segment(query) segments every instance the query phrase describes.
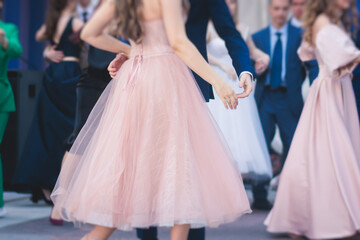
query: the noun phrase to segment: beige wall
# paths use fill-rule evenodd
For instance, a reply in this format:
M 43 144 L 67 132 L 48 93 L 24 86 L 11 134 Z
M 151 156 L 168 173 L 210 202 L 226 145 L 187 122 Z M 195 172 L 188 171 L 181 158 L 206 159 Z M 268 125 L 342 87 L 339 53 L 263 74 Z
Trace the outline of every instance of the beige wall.
M 236 0 L 238 1 L 239 11 L 239 15 L 238 17 L 240 22 L 250 27 L 252 33 L 268 25 L 269 21 L 267 10 L 268 2 L 268 0 Z

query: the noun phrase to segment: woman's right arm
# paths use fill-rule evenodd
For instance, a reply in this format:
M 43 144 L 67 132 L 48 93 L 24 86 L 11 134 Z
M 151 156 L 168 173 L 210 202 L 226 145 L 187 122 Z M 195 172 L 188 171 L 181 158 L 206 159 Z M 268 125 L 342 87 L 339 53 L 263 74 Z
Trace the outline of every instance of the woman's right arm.
M 161 0 L 163 17 L 166 30 L 169 41 L 175 53 L 187 66 L 215 88 L 215 90 L 223 102 L 226 108 L 230 107 L 232 109 L 237 107 L 237 99 L 238 97 L 230 86 L 224 82 L 211 66 L 207 63 L 197 49 L 188 38 L 186 34 L 182 13 L 182 4 L 181 0 Z
M 109 24 L 115 17 L 115 0 L 106 0 L 94 14 L 94 15 L 88 22 L 83 29 L 81 33 L 81 39 L 93 46 L 100 49 L 111 52 L 116 53 L 121 53 L 119 52 L 125 53 L 127 56 L 130 52 L 131 47 L 129 45 L 122 42 L 116 39 L 104 31 Z

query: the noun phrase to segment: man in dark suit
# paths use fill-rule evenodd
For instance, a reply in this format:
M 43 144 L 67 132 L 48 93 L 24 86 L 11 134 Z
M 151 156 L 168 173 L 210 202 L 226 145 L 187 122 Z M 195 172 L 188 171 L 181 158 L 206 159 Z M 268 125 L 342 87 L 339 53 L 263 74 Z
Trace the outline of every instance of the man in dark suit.
M 355 70 L 353 74 L 354 74 L 354 77 L 352 82 L 357 104 L 357 106 L 359 117 L 360 119 L 360 66 L 358 66 Z M 355 38 L 354 36 L 354 40 L 358 48 L 360 48 L 360 32 L 358 28 L 357 33 Z M 357 8 L 360 13 L 360 0 L 357 0 L 356 3 Z M 357 17 L 359 17 L 358 21 L 360 24 L 360 15 Z M 356 29 L 353 30 L 356 31 Z
M 191 6 L 186 24 L 186 29 L 188 37 L 194 44 L 205 59 L 207 59 L 206 42 L 206 37 L 208 22 L 211 19 L 218 34 L 226 43 L 227 48 L 232 59 L 234 68 L 240 78 L 240 82 L 244 83 L 251 84 L 252 74 L 252 67 L 249 55 L 249 51 L 245 42 L 238 31 L 237 31 L 228 8 L 224 0 L 190 0 Z M 194 74 L 203 95 L 206 101 L 213 98 L 213 93 L 211 85 L 195 74 Z
M 255 99 L 257 103 L 262 124 L 265 136 L 269 149 L 275 133 L 276 124 L 278 125 L 283 146 L 283 163 L 286 158 L 303 106 L 302 89 L 302 85 L 306 77 L 306 72 L 304 66 L 298 56 L 297 52 L 302 40 L 302 30 L 291 25 L 287 20 L 290 8 L 291 0 L 269 0 L 269 11 L 271 18 L 271 25 L 253 35 L 253 39 L 256 46 L 270 56 L 271 60 L 268 68 L 262 75 L 258 76 L 255 92 Z M 272 206 L 267 199 L 266 183 L 258 183 L 253 186 L 254 199 L 253 208 L 269 210 Z
M 186 25 L 186 29 L 188 37 L 194 44 L 205 59 L 207 59 L 206 42 L 206 37 L 208 22 L 211 19 L 218 34 L 226 43 L 227 48 L 232 59 L 234 67 L 240 79 L 240 84 L 245 86 L 251 86 L 252 76 L 252 67 L 249 55 L 249 51 L 245 42 L 238 31 L 237 31 L 227 6 L 224 0 L 190 0 L 191 5 Z M 212 86 L 194 73 L 195 78 L 206 101 L 215 97 L 214 96 Z M 157 239 L 157 228 L 151 228 L 144 230 L 137 229 L 138 237 L 143 240 L 153 240 Z M 190 229 L 188 240 L 201 240 L 205 239 L 205 228 L 199 229 Z

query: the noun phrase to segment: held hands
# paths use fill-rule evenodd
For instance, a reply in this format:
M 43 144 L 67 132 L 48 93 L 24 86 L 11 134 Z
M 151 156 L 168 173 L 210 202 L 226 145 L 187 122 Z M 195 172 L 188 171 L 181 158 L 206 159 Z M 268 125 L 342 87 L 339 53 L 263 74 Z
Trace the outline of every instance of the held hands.
M 109 75 L 113 78 L 114 78 L 124 62 L 129 58 L 124 54 L 122 53 L 119 53 L 114 60 L 113 59 L 109 65 L 107 71 L 108 69 Z
M 238 104 L 238 97 L 232 87 L 222 80 L 218 80 L 213 86 L 217 94 L 220 98 L 224 105 L 226 109 L 236 109 Z
M 249 96 L 253 89 L 252 80 L 252 78 L 250 74 L 249 74 L 246 73 L 241 75 L 239 85 L 240 88 L 244 88 L 244 90 L 241 94 L 237 94 L 237 97 L 240 98 L 245 98 Z
M 44 53 L 45 58 L 51 61 L 51 62 L 58 63 L 62 61 L 64 57 L 64 55 L 63 51 L 61 51 L 55 50 L 57 46 L 55 45 L 47 48 L 46 49 Z

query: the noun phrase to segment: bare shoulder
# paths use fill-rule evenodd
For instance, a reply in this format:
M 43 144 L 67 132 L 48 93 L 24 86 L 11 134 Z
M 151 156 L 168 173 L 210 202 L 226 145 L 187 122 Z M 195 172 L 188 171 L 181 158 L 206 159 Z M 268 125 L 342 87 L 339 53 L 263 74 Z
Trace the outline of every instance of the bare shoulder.
M 320 30 L 326 26 L 327 26 L 332 23 L 331 22 L 330 18 L 324 14 L 320 14 L 322 15 L 319 15 L 315 21 L 313 26 L 313 30 L 315 34 L 320 31 Z

